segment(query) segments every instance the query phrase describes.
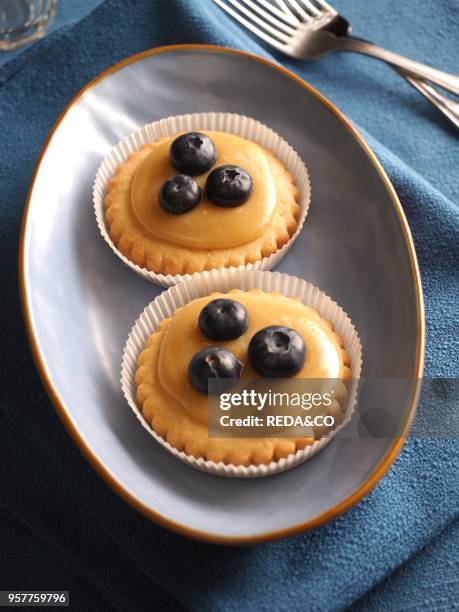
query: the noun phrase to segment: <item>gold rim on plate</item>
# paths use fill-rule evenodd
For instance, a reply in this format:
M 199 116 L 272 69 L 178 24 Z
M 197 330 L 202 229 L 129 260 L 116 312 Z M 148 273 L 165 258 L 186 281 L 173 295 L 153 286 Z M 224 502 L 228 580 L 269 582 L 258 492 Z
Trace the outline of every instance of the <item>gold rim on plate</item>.
M 48 135 L 37 162 L 27 197 L 22 223 L 19 250 L 19 276 L 22 308 L 29 342 L 36 365 L 46 390 L 52 401 L 59 416 L 85 457 L 117 494 L 148 518 L 165 527 L 182 535 L 209 542 L 231 545 L 250 544 L 270 541 L 315 528 L 335 518 L 350 509 L 369 493 L 390 468 L 398 455 L 410 430 L 416 411 L 420 390 L 419 380 L 423 374 L 425 343 L 425 325 L 422 286 L 414 245 L 409 226 L 396 192 L 384 170 L 369 146 L 358 132 L 336 107 L 310 85 L 288 70 L 261 57 L 245 52 L 215 45 L 193 44 L 182 44 L 154 48 L 131 56 L 107 69 L 81 89 L 65 108 Z M 262 63 L 282 73 L 320 100 L 343 124 L 354 137 L 363 149 L 385 185 L 400 221 L 410 258 L 417 299 L 418 342 L 415 371 L 413 375 L 413 388 L 406 420 L 400 437 L 395 438 L 390 448 L 368 478 L 352 494 L 335 506 L 308 521 L 282 530 L 272 531 L 253 536 L 239 537 L 227 536 L 196 530 L 172 521 L 151 509 L 126 489 L 97 457 L 77 430 L 49 375 L 37 341 L 29 305 L 25 271 L 26 238 L 31 197 L 42 160 L 55 133 L 68 112 L 86 92 L 107 77 L 128 65 L 154 55 L 177 51 L 207 51 L 243 57 Z

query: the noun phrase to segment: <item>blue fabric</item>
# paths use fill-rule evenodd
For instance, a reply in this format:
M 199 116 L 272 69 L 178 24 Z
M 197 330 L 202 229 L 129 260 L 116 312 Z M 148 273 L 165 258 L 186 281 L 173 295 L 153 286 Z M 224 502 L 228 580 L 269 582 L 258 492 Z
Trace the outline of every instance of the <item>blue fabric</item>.
M 177 0 L 105 0 L 96 10 L 75 25 L 57 31 L 0 68 L 0 271 L 3 290 L 1 339 L 2 357 L 2 426 L 0 430 L 0 542 L 11 558 L 0 571 L 0 588 L 71 588 L 75 609 L 100 610 L 194 609 L 199 610 L 340 610 L 352 606 L 357 610 L 455 610 L 459 594 L 458 550 L 459 534 L 459 442 L 451 439 L 410 439 L 384 480 L 364 501 L 334 522 L 309 533 L 250 548 L 225 548 L 191 541 L 157 527 L 128 507 L 97 477 L 66 434 L 40 384 L 27 345 L 21 317 L 17 284 L 17 246 L 22 210 L 35 162 L 49 130 L 68 101 L 88 80 L 127 55 L 154 46 L 182 42 L 207 42 L 242 48 L 279 61 L 305 78 L 339 106 L 362 130 L 388 172 L 401 199 L 415 239 L 425 292 L 427 324 L 426 376 L 458 376 L 459 221 L 457 132 L 422 98 L 387 67 L 373 60 L 352 55 L 334 55 L 308 65 L 289 61 L 262 48 L 208 0 L 193 1 Z M 457 72 L 459 21 L 456 0 L 408 1 L 396 3 L 337 0 L 335 6 L 351 19 L 355 33 L 417 59 Z

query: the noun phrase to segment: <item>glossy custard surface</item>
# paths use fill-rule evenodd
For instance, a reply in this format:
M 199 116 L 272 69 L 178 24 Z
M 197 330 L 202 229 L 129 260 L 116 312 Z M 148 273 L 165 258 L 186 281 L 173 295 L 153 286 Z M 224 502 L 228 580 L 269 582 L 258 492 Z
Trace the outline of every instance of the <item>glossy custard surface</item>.
M 276 294 L 270 294 L 257 290 L 245 291 L 235 290 L 227 294 L 214 294 L 191 301 L 174 314 L 161 340 L 158 363 L 158 375 L 161 387 L 195 418 L 203 421 L 207 421 L 208 397 L 195 390 L 189 382 L 187 372 L 188 364 L 195 353 L 210 346 L 221 346 L 233 352 L 244 365 L 242 376 L 246 378 L 259 378 L 248 361 L 247 351 L 250 340 L 257 331 L 271 325 L 284 325 L 292 328 L 302 335 L 307 347 L 306 359 L 303 367 L 295 377 L 318 379 L 341 379 L 344 375 L 343 353 L 339 341 L 330 324 L 322 318 L 316 310 L 306 306 L 299 301 Z M 229 297 L 243 304 L 249 313 L 249 328 L 240 338 L 224 342 L 212 341 L 204 336 L 198 326 L 198 318 L 201 310 L 209 301 L 221 297 Z
M 202 189 L 203 197 L 198 206 L 189 212 L 179 215 L 173 215 L 164 211 L 159 204 L 159 192 L 162 185 L 167 179 L 179 173 L 171 164 L 169 158 L 169 149 L 174 137 L 163 138 L 154 143 L 154 148 L 137 169 L 131 182 L 130 201 L 134 215 L 146 233 L 172 243 L 188 247 L 211 249 L 222 249 L 242 245 L 257 239 L 263 234 L 270 223 L 276 206 L 276 190 L 270 167 L 263 149 L 255 143 L 228 133 L 213 131 L 202 131 L 213 140 L 218 152 L 216 163 L 208 172 L 194 178 Z M 205 196 L 205 182 L 208 174 L 216 167 L 225 164 L 230 164 L 242 167 L 251 175 L 253 182 L 253 192 L 246 204 L 233 208 L 224 208 L 211 203 Z

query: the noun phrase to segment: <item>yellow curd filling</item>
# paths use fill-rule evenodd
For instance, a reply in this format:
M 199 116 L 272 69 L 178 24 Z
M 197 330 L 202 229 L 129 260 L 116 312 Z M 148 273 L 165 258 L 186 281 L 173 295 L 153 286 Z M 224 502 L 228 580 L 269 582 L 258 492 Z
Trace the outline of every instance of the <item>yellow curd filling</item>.
M 213 131 L 201 131 L 213 140 L 218 154 L 216 162 L 208 172 L 194 178 L 202 190 L 203 198 L 196 208 L 184 214 L 174 215 L 163 210 L 159 204 L 159 193 L 162 185 L 168 178 L 181 173 L 173 167 L 169 159 L 170 145 L 177 135 L 160 141 L 150 154 L 137 169 L 132 180 L 130 194 L 131 206 L 135 216 L 146 232 L 158 238 L 183 246 L 210 249 L 222 249 L 241 245 L 256 240 L 265 232 L 271 221 L 276 205 L 276 189 L 269 165 L 263 150 L 258 144 L 228 133 Z M 217 206 L 208 200 L 205 193 L 205 183 L 208 175 L 215 167 L 227 164 L 240 166 L 249 173 L 253 181 L 253 191 L 248 201 L 243 205 L 233 208 L 225 208 Z
M 256 289 L 246 292 L 235 290 L 227 294 L 214 294 L 191 301 L 176 312 L 165 329 L 160 345 L 157 374 L 160 384 L 164 391 L 194 418 L 203 421 L 207 421 L 208 397 L 195 390 L 190 384 L 187 371 L 190 361 L 195 353 L 210 346 L 220 346 L 233 352 L 238 359 L 244 364 L 242 377 L 251 379 L 260 378 L 249 363 L 247 352 L 250 341 L 256 332 L 265 327 L 273 325 L 281 325 L 293 328 L 303 337 L 307 348 L 306 359 L 303 367 L 294 378 L 325 379 L 341 379 L 350 377 L 347 355 L 343 350 L 339 339 L 329 322 L 321 318 L 317 310 L 307 307 L 299 301 L 276 294 L 269 294 Z M 249 328 L 240 338 L 223 342 L 217 342 L 204 337 L 198 326 L 198 318 L 201 310 L 209 302 L 218 298 L 231 298 L 243 304 L 247 310 L 249 319 Z

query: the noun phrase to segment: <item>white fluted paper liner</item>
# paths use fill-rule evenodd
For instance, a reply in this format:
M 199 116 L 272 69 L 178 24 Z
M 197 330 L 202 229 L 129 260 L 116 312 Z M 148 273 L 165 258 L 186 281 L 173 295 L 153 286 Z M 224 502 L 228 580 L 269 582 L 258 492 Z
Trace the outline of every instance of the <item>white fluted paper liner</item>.
M 357 398 L 357 384 L 360 377 L 362 364 L 362 347 L 357 333 L 347 314 L 330 298 L 316 287 L 300 278 L 275 272 L 228 270 L 203 272 L 186 282 L 177 285 L 164 292 L 147 306 L 134 325 L 130 333 L 123 353 L 121 375 L 121 386 L 128 403 L 145 429 L 163 446 L 178 459 L 199 470 L 226 477 L 255 477 L 271 475 L 290 469 L 307 460 L 327 445 L 336 433 L 348 423 L 355 409 Z M 343 422 L 325 437 L 287 457 L 266 465 L 237 466 L 196 458 L 174 448 L 154 431 L 146 421 L 137 407 L 135 377 L 138 356 L 144 348 L 147 339 L 155 330 L 161 320 L 170 317 L 176 309 L 196 298 L 208 295 L 214 291 L 226 292 L 234 288 L 248 291 L 253 288 L 258 288 L 266 292 L 276 291 L 288 297 L 299 298 L 304 304 L 318 309 L 322 317 L 331 321 L 336 332 L 343 338 L 345 348 L 350 357 L 352 380 L 349 387 Z
M 131 153 L 138 150 L 144 145 L 164 136 L 171 136 L 178 132 L 198 130 L 211 130 L 228 132 L 253 141 L 265 148 L 271 150 L 278 159 L 284 162 L 289 171 L 293 176 L 300 193 L 299 202 L 301 210 L 297 229 L 289 241 L 274 253 L 256 262 L 228 269 L 269 270 L 279 263 L 288 251 L 301 230 L 308 211 L 310 199 L 310 185 L 308 172 L 305 165 L 299 156 L 288 143 L 270 128 L 254 119 L 237 114 L 216 112 L 190 114 L 166 118 L 147 125 L 132 133 L 114 147 L 104 159 L 98 170 L 93 188 L 93 203 L 98 226 L 103 237 L 115 254 L 128 266 L 143 278 L 153 283 L 168 287 L 192 278 L 194 274 L 174 275 L 157 274 L 135 264 L 119 251 L 109 235 L 104 213 L 104 202 L 108 183 L 118 166 L 126 161 Z

